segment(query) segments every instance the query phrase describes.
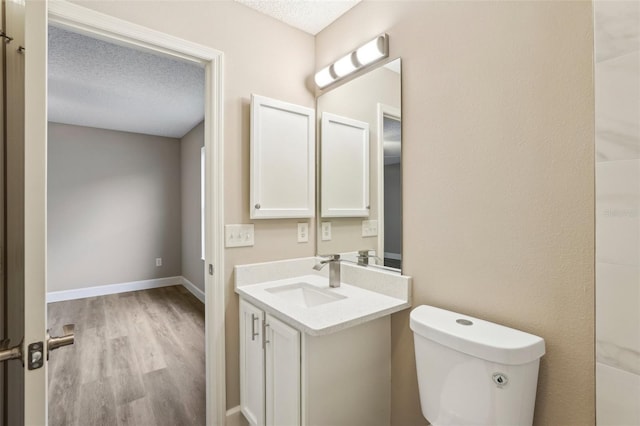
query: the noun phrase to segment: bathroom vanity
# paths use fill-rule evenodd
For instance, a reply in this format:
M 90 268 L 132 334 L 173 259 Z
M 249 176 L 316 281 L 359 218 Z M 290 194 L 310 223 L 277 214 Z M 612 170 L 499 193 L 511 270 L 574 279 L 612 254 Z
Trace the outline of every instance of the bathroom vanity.
M 391 272 L 343 263 L 341 287 L 330 289 L 327 270 L 313 271 L 318 258 L 305 258 L 240 266 L 235 267 L 236 291 L 240 296 L 240 344 L 241 410 L 251 425 L 333 425 L 337 426 L 390 425 L 390 314 L 410 307 L 410 277 Z

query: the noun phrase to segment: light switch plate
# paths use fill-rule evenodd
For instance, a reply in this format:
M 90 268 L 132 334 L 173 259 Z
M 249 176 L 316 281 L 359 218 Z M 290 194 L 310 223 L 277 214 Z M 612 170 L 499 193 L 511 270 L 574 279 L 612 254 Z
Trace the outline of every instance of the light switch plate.
M 362 223 L 362 237 L 373 237 L 378 235 L 378 221 L 376 220 L 363 220 Z
M 323 241 L 327 241 L 331 240 L 331 222 L 322 222 L 321 229 L 321 240 Z
M 309 224 L 307 223 L 298 223 L 297 226 L 298 231 L 297 232 L 297 241 L 301 243 L 308 242 L 309 240 Z
M 230 225 L 225 225 L 225 247 L 235 247 L 254 246 L 254 224 L 232 224 Z

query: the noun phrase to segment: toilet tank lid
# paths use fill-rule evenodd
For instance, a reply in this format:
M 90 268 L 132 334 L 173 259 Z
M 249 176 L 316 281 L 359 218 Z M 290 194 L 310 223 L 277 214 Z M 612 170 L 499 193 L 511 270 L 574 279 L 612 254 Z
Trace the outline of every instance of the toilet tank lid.
M 518 365 L 525 364 L 540 358 L 545 352 L 544 340 L 540 337 L 514 329 L 465 315 L 426 305 L 422 305 L 415 308 L 410 315 L 410 326 L 414 333 L 453 349 L 491 362 L 512 365 Z

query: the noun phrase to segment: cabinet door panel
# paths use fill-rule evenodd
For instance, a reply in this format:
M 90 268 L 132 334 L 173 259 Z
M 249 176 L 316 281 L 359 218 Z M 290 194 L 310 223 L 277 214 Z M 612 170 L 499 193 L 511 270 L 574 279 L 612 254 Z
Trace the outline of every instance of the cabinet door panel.
M 369 217 L 369 169 L 370 165 L 369 130 L 369 123 L 359 121 L 325 112 L 322 116 L 321 127 L 321 217 Z
M 306 218 L 313 217 L 315 213 L 315 111 L 312 109 L 252 94 L 251 107 L 251 140 L 250 215 L 251 219 L 295 218 Z
M 300 410 L 301 403 L 300 390 L 300 332 L 267 314 L 266 319 L 268 326 L 266 330 L 267 342 L 265 348 L 266 372 L 266 426 L 299 426 L 301 417 Z
M 262 311 L 241 299 L 240 304 L 240 351 L 241 411 L 251 426 L 264 426 L 265 399 L 264 388 L 264 358 L 262 324 L 264 315 Z

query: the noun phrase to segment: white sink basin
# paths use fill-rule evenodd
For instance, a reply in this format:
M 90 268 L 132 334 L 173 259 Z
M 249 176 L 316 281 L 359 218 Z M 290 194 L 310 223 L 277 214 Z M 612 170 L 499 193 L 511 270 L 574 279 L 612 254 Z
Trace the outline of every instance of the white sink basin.
M 292 304 L 304 307 L 312 307 L 322 305 L 346 298 L 346 296 L 334 293 L 327 289 L 322 289 L 305 282 L 291 284 L 269 288 L 265 290 L 283 299 Z

